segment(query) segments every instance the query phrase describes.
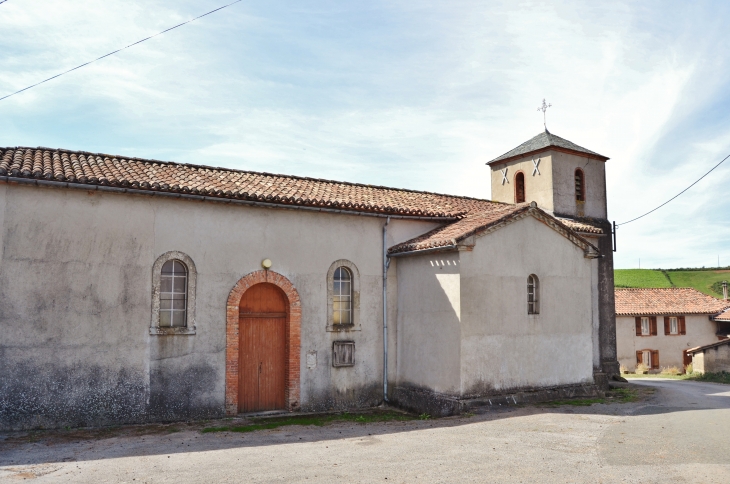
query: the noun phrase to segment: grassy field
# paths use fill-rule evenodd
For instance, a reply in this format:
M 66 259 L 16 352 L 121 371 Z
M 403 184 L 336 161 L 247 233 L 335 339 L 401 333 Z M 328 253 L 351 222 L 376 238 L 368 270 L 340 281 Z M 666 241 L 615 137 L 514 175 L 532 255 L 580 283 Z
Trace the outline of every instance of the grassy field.
M 655 270 L 639 269 L 621 269 L 615 271 L 615 287 L 632 288 L 666 288 L 673 286 L 663 272 Z
M 617 269 L 615 273 L 615 287 L 630 288 L 655 288 L 678 287 L 689 287 L 694 288 L 703 293 L 715 297 L 722 297 L 722 290 L 721 283 L 726 280 L 730 281 L 730 270 L 725 269 L 719 270 L 671 270 L 627 269 Z

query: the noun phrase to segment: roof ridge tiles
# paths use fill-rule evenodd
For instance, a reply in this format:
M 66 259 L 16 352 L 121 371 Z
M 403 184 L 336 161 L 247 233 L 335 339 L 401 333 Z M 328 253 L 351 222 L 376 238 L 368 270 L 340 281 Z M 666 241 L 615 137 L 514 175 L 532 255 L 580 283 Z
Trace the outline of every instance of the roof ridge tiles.
M 209 170 L 217 170 L 234 173 L 260 175 L 270 177 L 280 177 L 284 178 L 352 186 L 395 191 L 439 196 L 458 199 L 509 205 L 512 204 L 485 199 L 460 195 L 454 195 L 443 193 L 411 189 L 344 181 L 285 174 L 264 172 L 206 165 L 159 160 L 148 158 L 131 157 L 104 153 L 98 153 L 80 150 L 73 150 L 62 148 L 17 146 L 15 147 L 0 147 L 0 151 L 9 150 L 45 150 L 55 152 L 89 156 L 98 156 L 114 158 L 121 160 L 135 161 L 149 164 L 153 164 L 157 163 L 168 166 L 178 166 Z

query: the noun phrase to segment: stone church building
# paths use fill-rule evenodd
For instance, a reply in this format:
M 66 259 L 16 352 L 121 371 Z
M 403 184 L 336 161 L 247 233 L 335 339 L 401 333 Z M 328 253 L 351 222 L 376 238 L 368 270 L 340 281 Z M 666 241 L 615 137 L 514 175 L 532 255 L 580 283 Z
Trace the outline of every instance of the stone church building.
M 272 410 L 315 411 L 391 404 L 434 415 L 456 414 L 471 406 L 595 394 L 617 373 L 612 250 L 606 211 L 605 158 L 546 131 L 490 162 L 492 200 L 58 149 L 14 147 L 0 149 L 0 429 L 113 424 L 215 417 Z

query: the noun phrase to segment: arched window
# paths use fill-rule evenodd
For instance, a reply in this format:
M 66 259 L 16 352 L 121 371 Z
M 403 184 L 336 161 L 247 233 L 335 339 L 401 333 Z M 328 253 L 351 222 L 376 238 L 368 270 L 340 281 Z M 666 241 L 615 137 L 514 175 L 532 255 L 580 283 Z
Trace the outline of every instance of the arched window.
M 152 311 L 150 329 L 150 335 L 173 335 L 186 334 L 191 335 L 196 333 L 195 318 L 196 285 L 197 275 L 195 264 L 189 256 L 179 251 L 168 251 L 157 258 L 152 269 Z
M 360 331 L 361 327 L 359 319 L 359 302 L 360 298 L 359 271 L 356 265 L 347 259 L 339 259 L 332 263 L 327 273 L 327 331 Z
M 575 191 L 576 201 L 585 202 L 585 183 L 584 174 L 582 170 L 579 168 L 575 170 Z
M 160 300 L 159 323 L 159 327 L 186 327 L 187 295 L 187 284 L 188 272 L 186 267 L 180 260 L 174 259 L 164 263 L 161 270 L 160 285 Z
M 521 203 L 525 202 L 526 198 L 525 193 L 525 180 L 523 172 L 518 172 L 515 176 L 515 203 Z
M 332 324 L 337 325 L 348 325 L 353 324 L 352 311 L 352 275 L 349 269 L 341 266 L 336 269 L 334 273 L 332 295 L 333 293 L 333 315 Z
M 532 274 L 528 276 L 527 284 L 528 302 L 528 314 L 539 314 L 539 281 L 536 275 Z

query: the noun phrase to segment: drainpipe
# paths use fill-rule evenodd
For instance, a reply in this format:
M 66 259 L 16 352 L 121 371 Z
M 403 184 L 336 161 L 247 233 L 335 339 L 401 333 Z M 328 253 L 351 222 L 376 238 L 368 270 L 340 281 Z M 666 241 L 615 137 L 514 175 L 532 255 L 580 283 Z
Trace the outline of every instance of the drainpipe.
M 384 366 L 383 371 L 383 396 L 384 402 L 388 402 L 388 343 L 387 332 L 388 322 L 387 315 L 387 273 L 390 263 L 390 259 L 387 254 L 387 228 L 390 221 L 390 217 L 388 217 L 383 227 L 383 362 Z

